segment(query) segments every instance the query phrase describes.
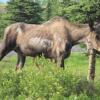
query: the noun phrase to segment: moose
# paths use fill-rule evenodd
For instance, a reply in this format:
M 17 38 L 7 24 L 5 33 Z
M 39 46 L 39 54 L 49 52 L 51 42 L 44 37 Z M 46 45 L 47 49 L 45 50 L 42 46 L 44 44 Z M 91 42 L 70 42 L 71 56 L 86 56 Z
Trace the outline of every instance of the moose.
M 18 58 L 16 68 L 17 69 L 15 70 L 20 69 L 24 66 L 26 56 L 30 56 L 33 57 L 38 56 L 42 54 L 46 58 L 50 58 L 52 61 L 52 59 L 56 62 L 57 66 L 64 68 L 64 59 L 70 56 L 71 50 L 72 47 L 77 44 L 82 43 L 86 44 L 89 54 L 89 74 L 88 78 L 93 80 L 94 79 L 95 67 L 95 61 L 96 51 L 100 51 L 100 30 L 99 32 L 100 25 L 94 26 L 91 22 L 88 26 L 88 24 L 74 24 L 70 22 L 66 19 L 62 17 L 57 16 L 42 24 L 29 24 L 18 22 L 20 23 L 15 23 L 10 25 L 5 29 L 3 41 L 1 42 L 0 51 L 0 60 L 2 60 L 9 52 L 13 50 L 18 54 Z

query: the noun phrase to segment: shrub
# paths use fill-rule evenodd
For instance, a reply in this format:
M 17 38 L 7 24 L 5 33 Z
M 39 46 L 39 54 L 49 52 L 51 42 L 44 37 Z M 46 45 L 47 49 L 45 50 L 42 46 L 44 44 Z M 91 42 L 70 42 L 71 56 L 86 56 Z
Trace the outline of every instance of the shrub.
M 100 95 L 100 83 L 96 83 L 95 85 L 88 83 L 86 79 L 82 76 L 76 75 L 66 70 L 68 69 L 63 70 L 52 63 L 49 60 L 47 61 L 43 58 L 40 59 L 40 61 L 37 57 L 34 62 L 34 66 L 32 67 L 27 67 L 22 70 L 23 71 L 16 72 L 10 69 L 9 71 L 1 72 L 0 75 L 0 99 L 5 100 L 26 100 L 24 99 L 33 100 L 67 100 L 65 99 L 72 100 L 99 100 L 100 98 L 99 93 Z

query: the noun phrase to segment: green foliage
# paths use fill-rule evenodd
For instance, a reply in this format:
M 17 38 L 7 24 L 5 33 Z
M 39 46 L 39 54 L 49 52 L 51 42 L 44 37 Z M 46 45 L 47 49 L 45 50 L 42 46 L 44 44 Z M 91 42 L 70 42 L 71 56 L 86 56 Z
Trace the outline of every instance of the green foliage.
M 70 5 L 71 5 L 72 1 L 71 3 L 71 0 L 47 0 L 46 3 L 45 5 L 44 3 L 45 7 L 44 12 L 46 13 L 44 15 L 46 19 L 47 20 L 55 16 L 65 16 L 66 18 L 66 14 L 64 10 L 66 8 Z M 46 0 L 42 0 L 44 1 Z
M 5 28 L 8 23 L 3 17 L 4 17 L 4 14 L 0 14 L 0 38 L 1 38 L 4 32 L 4 30 Z M 6 17 L 6 14 L 5 15 Z
M 88 21 L 88 17 L 92 17 L 90 18 L 94 21 L 96 21 L 100 20 L 99 17 L 100 19 L 100 0 L 80 0 L 78 1 L 77 1 L 68 7 L 64 9 L 64 10 L 69 18 L 69 19 L 73 21 L 77 21 L 83 23 L 89 22 Z
M 100 98 L 99 93 L 100 95 L 100 82 L 95 82 L 95 85 L 92 84 L 88 82 L 84 76 L 85 75 L 79 74 L 81 72 L 74 73 L 72 73 L 67 67 L 64 71 L 60 68 L 59 68 L 49 60 L 45 60 L 44 57 L 40 58 L 36 57 L 38 58 L 34 59 L 34 65 L 32 62 L 31 63 L 29 58 L 26 60 L 28 60 L 25 67 L 22 71 L 16 72 L 14 70 L 14 64 L 15 58 L 11 59 L 11 62 L 6 59 L 5 60 L 4 65 L 8 62 L 7 66 L 5 66 L 6 69 L 10 69 L 11 70 L 7 70 L 3 71 L 3 69 L 1 69 L 0 76 L 0 99 L 5 100 L 5 99 L 7 100 L 11 99 L 12 100 L 23 100 L 27 99 L 32 100 L 67 100 L 65 99 L 72 100 L 99 100 Z M 76 55 L 72 55 L 72 59 L 70 58 L 68 62 L 71 60 L 70 64 L 67 63 L 68 67 L 69 66 L 72 71 L 74 67 L 77 68 L 73 65 L 73 68 L 71 68 L 72 66 L 70 66 L 71 62 L 76 63 L 78 62 L 78 59 L 82 59 L 82 62 L 86 59 L 85 58 L 80 56 L 84 56 L 83 55 L 77 56 L 79 54 L 74 54 Z M 13 68 L 11 69 L 11 63 L 13 60 L 13 65 L 12 63 Z M 0 66 L 3 66 L 4 69 L 4 66 L 1 63 Z M 82 63 L 81 64 L 78 65 L 82 65 Z M 73 71 L 75 72 L 75 70 Z
M 42 15 L 44 20 L 46 21 L 53 17 L 57 15 L 59 15 L 60 11 L 59 6 L 60 8 L 59 0 L 47 0 L 46 3 L 45 3 L 42 5 L 44 9 L 43 14 L 44 15 Z M 42 0 L 44 1 L 46 0 Z
M 24 69 L 22 72 L 16 73 L 15 73 L 12 71 L 7 72 L 3 74 L 2 75 L 0 78 L 0 98 L 3 99 L 11 99 L 9 98 L 16 99 L 21 98 L 25 99 L 25 98 L 37 100 L 38 99 L 49 100 L 49 99 L 53 100 L 57 99 L 56 100 L 63 98 L 68 98 L 72 94 L 76 96 L 82 93 L 85 93 L 85 95 L 87 95 L 86 93 L 88 85 L 87 81 L 84 81 L 84 79 L 81 79 L 70 74 L 70 73 L 63 71 L 60 69 L 55 68 L 51 69 L 52 68 L 47 68 L 39 70 L 37 69 L 33 70 L 33 68 L 26 68 L 28 69 Z M 83 82 L 80 82 L 81 81 Z
M 0 14 L 0 38 L 3 36 L 4 30 L 6 26 L 10 23 L 10 20 L 7 18 L 9 18 L 9 14 L 7 14 L 5 10 L 6 10 L 6 5 L 2 4 L 0 4 L 1 13 Z
M 45 1 L 45 6 L 47 3 L 46 9 L 43 11 L 47 11 L 46 13 L 48 17 L 47 19 L 49 19 L 54 16 L 58 15 L 59 16 L 63 16 L 67 18 L 72 21 L 77 22 L 85 23 L 88 22 L 88 16 L 90 16 L 92 20 L 96 21 L 100 21 L 100 0 L 45 0 L 47 1 L 43 0 L 41 1 Z
M 19 22 L 34 23 L 40 23 L 42 19 L 41 16 L 42 9 L 39 4 L 40 3 L 35 2 L 32 0 L 11 0 L 8 2 L 7 9 L 7 10 L 10 15 L 11 20 L 15 22 Z

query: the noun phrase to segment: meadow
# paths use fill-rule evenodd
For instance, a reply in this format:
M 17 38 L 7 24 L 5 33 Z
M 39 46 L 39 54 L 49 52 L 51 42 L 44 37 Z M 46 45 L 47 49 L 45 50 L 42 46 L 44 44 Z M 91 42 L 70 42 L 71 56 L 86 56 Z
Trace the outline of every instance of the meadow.
M 58 67 L 52 62 L 48 59 L 44 59 L 44 57 L 38 58 L 40 57 L 35 58 L 35 59 L 28 57 L 27 57 L 25 66 L 24 67 L 21 71 L 16 72 L 15 70 L 16 60 L 16 55 L 12 56 L 5 57 L 0 63 L 0 100 L 100 100 L 100 59 L 99 55 L 97 58 L 96 65 L 96 72 L 94 84 L 93 83 L 89 83 L 86 78 L 87 78 L 88 64 L 88 56 L 85 55 L 87 54 L 81 53 L 72 53 L 70 57 L 68 57 L 70 58 L 65 60 L 65 70 L 62 69 Z

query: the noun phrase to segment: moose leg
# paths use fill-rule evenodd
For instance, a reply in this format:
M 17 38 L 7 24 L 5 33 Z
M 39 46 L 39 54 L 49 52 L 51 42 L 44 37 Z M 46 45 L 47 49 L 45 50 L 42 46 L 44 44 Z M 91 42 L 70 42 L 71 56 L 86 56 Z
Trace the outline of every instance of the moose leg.
M 89 51 L 89 64 L 88 75 L 87 79 L 90 80 L 94 80 L 95 74 L 95 69 L 96 57 L 96 51 L 92 49 L 90 50 Z
M 24 67 L 26 57 L 20 54 L 16 55 L 18 56 L 16 67 L 16 70 L 23 68 L 23 65 Z
M 5 43 L 6 42 L 1 42 L 0 45 L 0 61 L 10 52 L 9 47 L 8 49 Z
M 15 42 L 11 41 L 9 41 L 10 39 L 11 38 L 3 40 L 0 44 L 0 61 L 11 51 L 15 48 L 16 45 Z
M 56 60 L 55 60 L 57 64 L 57 66 L 58 66 L 64 69 L 64 59 L 63 55 L 59 55 L 61 56 L 57 56 Z
M 64 70 L 64 58 L 62 58 L 61 61 L 60 68 L 61 66 Z
M 66 51 L 64 54 L 63 52 L 61 56 L 57 58 L 58 65 L 64 69 L 64 59 L 69 57 L 71 52 L 71 50 Z

